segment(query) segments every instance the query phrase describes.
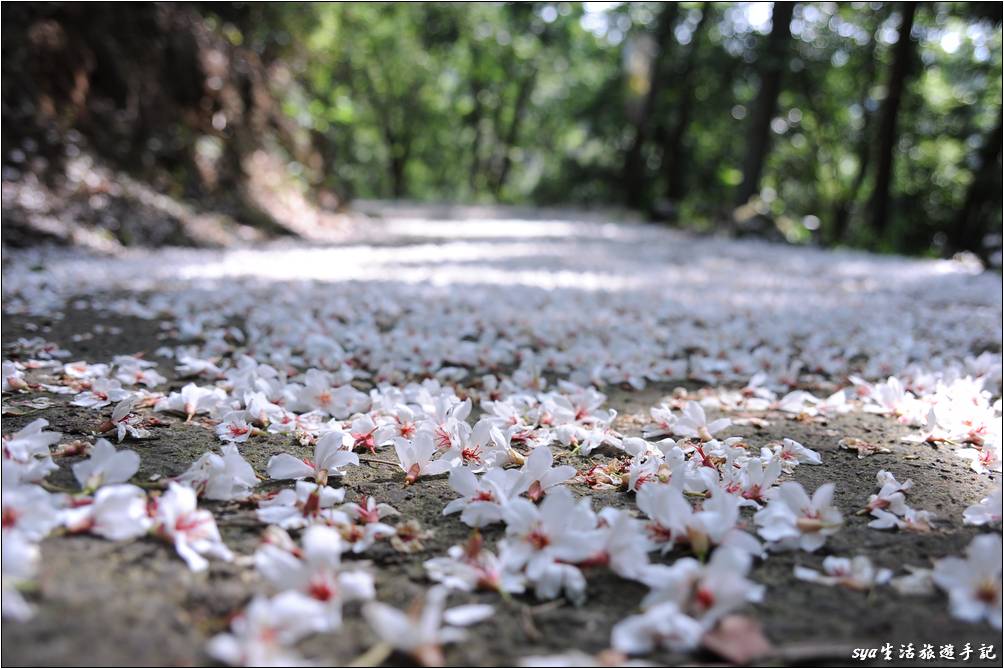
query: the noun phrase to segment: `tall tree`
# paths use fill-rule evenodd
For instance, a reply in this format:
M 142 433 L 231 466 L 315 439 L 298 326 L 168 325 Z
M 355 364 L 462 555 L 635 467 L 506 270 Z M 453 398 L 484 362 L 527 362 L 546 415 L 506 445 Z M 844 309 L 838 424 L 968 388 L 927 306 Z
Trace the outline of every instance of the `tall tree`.
M 663 169 L 667 183 L 666 195 L 669 200 L 675 202 L 683 198 L 686 188 L 684 167 L 688 163 L 685 139 L 695 102 L 694 91 L 696 81 L 697 61 L 701 40 L 705 27 L 713 21 L 712 15 L 715 10 L 714 3 L 704 2 L 701 8 L 701 16 L 691 36 L 690 48 L 678 77 L 675 110 L 675 118 L 663 142 Z
M 675 42 L 673 32 L 679 10 L 679 3 L 667 3 L 662 6 L 658 19 L 655 38 L 657 47 L 655 55 L 650 66 L 649 87 L 643 99 L 637 119 L 631 144 L 625 156 L 622 174 L 626 205 L 633 207 L 639 207 L 643 204 L 646 182 L 643 154 L 648 138 L 653 110 L 657 99 L 662 89 L 666 65 Z
M 949 243 L 953 251 L 967 250 L 975 252 L 986 261 L 986 250 L 982 239 L 990 230 L 992 220 L 995 214 L 999 217 L 1001 209 L 1001 166 L 1002 128 L 1001 120 L 1004 109 L 998 109 L 996 126 L 984 137 L 973 179 L 955 225 L 949 228 Z
M 869 110 L 869 101 L 876 74 L 876 52 L 880 25 L 871 31 L 871 36 L 866 46 L 860 79 L 862 95 L 857 104 L 863 116 L 862 126 L 855 144 L 856 165 L 854 177 L 845 196 L 837 200 L 833 212 L 833 221 L 826 234 L 829 243 L 840 243 L 846 235 L 851 215 L 867 176 L 872 153 L 872 139 L 875 114 Z M 880 24 L 885 17 L 882 12 L 876 12 L 876 21 Z
M 776 110 L 784 73 L 787 67 L 791 36 L 790 26 L 795 3 L 775 2 L 772 11 L 772 27 L 759 63 L 760 85 L 753 106 L 747 138 L 746 155 L 743 165 L 743 179 L 737 191 L 735 200 L 737 205 L 745 204 L 759 189 L 763 167 L 770 148 L 770 124 Z
M 512 112 L 507 129 L 501 143 L 501 152 L 500 165 L 493 186 L 493 193 L 496 198 L 500 196 L 509 176 L 512 160 L 512 153 L 518 144 L 520 130 L 535 84 L 537 76 L 536 67 L 532 63 L 525 66 L 530 69 L 520 80 Z
M 917 2 L 906 2 L 901 5 L 901 18 L 898 38 L 895 46 L 886 89 L 886 96 L 883 102 L 878 127 L 875 181 L 870 202 L 870 221 L 873 231 L 881 237 L 887 228 L 889 220 L 890 188 L 893 174 L 898 116 L 904 91 L 915 55 L 915 44 L 911 38 L 911 34 L 917 9 Z

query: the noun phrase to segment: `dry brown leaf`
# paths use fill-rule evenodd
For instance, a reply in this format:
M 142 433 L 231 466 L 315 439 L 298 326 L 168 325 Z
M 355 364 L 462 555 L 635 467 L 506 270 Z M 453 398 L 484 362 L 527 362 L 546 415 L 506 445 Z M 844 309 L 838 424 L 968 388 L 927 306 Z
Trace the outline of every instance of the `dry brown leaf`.
M 859 459 L 879 453 L 892 453 L 890 449 L 878 445 L 861 439 L 850 437 L 846 437 L 837 443 L 842 449 L 856 452 Z

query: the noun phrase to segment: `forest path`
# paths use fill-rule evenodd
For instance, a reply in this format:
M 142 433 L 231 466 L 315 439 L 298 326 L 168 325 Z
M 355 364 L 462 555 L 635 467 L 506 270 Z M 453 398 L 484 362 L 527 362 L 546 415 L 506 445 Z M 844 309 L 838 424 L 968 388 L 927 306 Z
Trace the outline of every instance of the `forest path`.
M 606 342 L 609 358 L 560 362 L 570 370 L 556 375 L 586 383 L 600 376 L 620 433 L 638 437 L 651 409 L 678 387 L 743 387 L 751 371 L 712 364 L 739 347 L 811 350 L 815 340 L 838 334 L 890 351 L 853 364 L 872 365 L 872 375 L 904 372 L 901 338 L 929 357 L 1000 352 L 1000 279 L 949 261 L 925 261 L 694 236 L 641 223 L 559 219 L 552 212 L 453 213 L 389 209 L 337 246 L 284 242 L 255 248 L 132 250 L 111 259 L 69 251 L 8 253 L 4 263 L 3 351 L 23 360 L 38 353 L 37 335 L 69 351 L 66 361 L 110 362 L 116 354 L 144 354 L 169 380 L 157 391 L 177 390 L 184 382 L 161 347 L 183 345 L 185 328 L 202 321 L 245 329 L 244 353 L 267 358 L 269 344 L 253 340 L 270 310 L 277 319 L 329 314 L 319 331 L 341 339 L 367 312 L 398 313 L 410 328 L 421 328 L 432 352 L 465 344 L 435 318 L 460 311 L 475 320 L 503 308 L 513 342 L 544 348 L 550 332 L 572 350 L 583 340 Z M 753 568 L 752 578 L 768 587 L 765 601 L 746 610 L 761 621 L 782 662 L 845 661 L 853 649 L 892 644 L 999 644 L 1000 632 L 952 619 L 942 594 L 906 598 L 885 587 L 870 594 L 801 583 L 791 576 L 795 564 L 819 568 L 823 556 L 864 554 L 900 574 L 906 565 L 929 566 L 933 558 L 960 554 L 979 529 L 962 525 L 961 511 L 993 490 L 992 478 L 976 474 L 947 445 L 907 444 L 901 438 L 917 432 L 889 418 L 858 412 L 819 421 L 771 410 L 754 413 L 764 422 L 732 429 L 756 447 L 790 437 L 823 454 L 822 467 L 799 466 L 793 477 L 809 490 L 833 480 L 847 525 L 818 554 L 780 553 Z M 39 610 L 33 622 L 3 625 L 3 664 L 198 664 L 208 662 L 204 643 L 262 584 L 247 560 L 214 564 L 206 575 L 190 573 L 169 547 L 152 538 L 120 545 L 84 534 L 44 539 L 37 589 L 27 595 Z M 636 611 L 644 588 L 601 570 L 590 571 L 587 605 L 536 606 L 532 597 L 506 604 L 490 593 L 467 598 L 499 606 L 499 615 L 446 653 L 450 665 L 494 665 L 573 648 L 592 653 L 608 647 L 611 625 Z M 435 531 L 418 554 L 404 555 L 383 544 L 363 556 L 374 563 L 379 599 L 402 607 L 429 586 L 420 564 L 466 538 L 469 529 L 439 512 L 452 494 L 443 476 L 404 489 L 399 477 L 378 466 L 353 467 L 341 482 L 352 499 L 371 494 Z M 163 423 L 149 440 L 122 442 L 143 457 L 138 479 L 176 475 L 219 441 L 206 425 L 158 414 Z M 915 480 L 910 505 L 935 512 L 937 523 L 931 533 L 879 532 L 856 514 L 874 491 L 879 468 Z M 41 416 L 69 438 L 86 438 L 106 413 L 70 406 L 71 395 L 35 392 L 5 397 L 4 435 Z M 373 636 L 351 606 L 342 631 L 309 639 L 300 650 L 323 664 L 343 664 L 366 650 Z M 262 530 L 247 506 L 209 501 L 229 548 L 242 557 L 252 555 Z M 305 458 L 312 453 L 281 435 L 264 435 L 241 450 L 260 475 L 270 455 L 286 451 Z M 574 485 L 576 495 L 593 494 L 595 505 L 632 506 L 630 495 Z M 836 446 L 842 437 L 860 438 L 890 450 L 864 459 Z M 606 452 L 590 459 L 561 452 L 557 457 L 582 469 L 617 456 Z M 796 384 L 819 393 L 835 384 L 825 374 L 808 375 Z M 50 480 L 73 486 L 70 456 Z M 649 658 L 660 663 L 694 662 L 694 657 L 664 653 Z M 376 336 L 399 334 L 395 318 L 386 319 Z M 21 402 L 45 397 L 50 405 L 38 410 Z M 698 361 L 686 357 L 703 344 L 709 354 Z M 642 390 L 628 384 L 647 374 L 653 376 Z M 497 526 L 484 534 L 490 543 L 502 536 Z

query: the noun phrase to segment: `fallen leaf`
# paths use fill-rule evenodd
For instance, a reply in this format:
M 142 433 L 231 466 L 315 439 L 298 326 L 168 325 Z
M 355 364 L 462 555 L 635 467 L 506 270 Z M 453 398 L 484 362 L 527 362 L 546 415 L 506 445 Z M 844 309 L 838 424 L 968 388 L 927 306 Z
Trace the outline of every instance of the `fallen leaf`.
M 748 616 L 730 615 L 723 618 L 714 629 L 703 636 L 702 643 L 705 648 L 733 664 L 745 665 L 756 659 L 770 655 L 773 651 L 773 647 L 763 634 L 762 627 L 758 621 Z
M 760 417 L 752 416 L 737 415 L 732 418 L 733 425 L 743 426 L 747 425 L 762 428 L 770 427 L 770 422 Z
M 857 438 L 847 437 L 839 441 L 838 444 L 842 449 L 856 452 L 859 459 L 879 453 L 892 453 L 890 449 Z

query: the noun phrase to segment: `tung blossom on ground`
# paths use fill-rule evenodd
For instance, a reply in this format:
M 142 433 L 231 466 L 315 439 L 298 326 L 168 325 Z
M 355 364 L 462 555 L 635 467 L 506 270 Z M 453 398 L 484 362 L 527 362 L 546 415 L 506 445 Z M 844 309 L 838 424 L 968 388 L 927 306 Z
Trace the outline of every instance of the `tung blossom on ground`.
M 177 477 L 178 481 L 194 489 L 201 496 L 207 499 L 228 501 L 246 499 L 259 481 L 253 469 L 241 455 L 235 444 L 224 444 L 221 448 L 222 455 L 210 452 L 205 453 L 188 468 L 184 473 Z
M 46 419 L 38 418 L 13 434 L 4 436 L 2 442 L 3 463 L 6 483 L 12 482 L 7 476 L 8 471 L 16 481 L 37 482 L 59 467 L 52 460 L 50 446 L 58 442 L 63 436 L 59 433 L 44 430 L 49 424 Z
M 771 548 L 778 549 L 798 548 L 811 552 L 821 548 L 825 543 L 827 537 L 837 532 L 843 524 L 843 517 L 839 509 L 831 503 L 835 485 L 831 483 L 820 486 L 810 498 L 800 483 L 789 480 L 768 493 L 768 505 L 756 513 L 754 519 L 761 537 L 768 541 Z
M 316 525 L 308 528 L 303 532 L 302 549 L 287 550 L 292 541 L 287 536 L 285 541 L 264 543 L 255 553 L 255 567 L 277 591 L 296 591 L 311 597 L 323 606 L 324 614 L 316 624 L 321 629 L 330 631 L 342 626 L 342 603 L 350 601 L 367 601 L 375 598 L 375 588 L 372 576 L 367 572 L 342 563 L 341 556 L 346 547 L 337 529 Z
M 365 618 L 379 638 L 394 649 L 406 653 L 423 666 L 443 666 L 442 645 L 463 641 L 467 636 L 462 628 L 480 622 L 493 614 L 492 606 L 472 605 L 450 609 L 444 607 L 449 592 L 444 588 L 434 587 L 427 591 L 422 608 L 413 607 L 410 615 L 388 605 L 378 602 L 366 604 L 363 610 Z
M 800 580 L 829 586 L 838 585 L 855 590 L 868 590 L 876 586 L 889 582 L 892 576 L 892 570 L 881 568 L 876 568 L 867 556 L 856 556 L 850 559 L 833 556 L 828 556 L 822 561 L 823 572 L 797 565 L 794 569 L 794 576 Z
M 736 616 L 757 616 L 752 604 L 783 593 L 797 579 L 884 594 L 888 576 L 871 555 L 779 558 L 763 548 L 820 551 L 854 511 L 852 540 L 862 527 L 947 532 L 960 520 L 985 528 L 964 557 L 945 557 L 932 571 L 921 565 L 887 581 L 898 595 L 929 594 L 921 606 L 947 606 L 961 620 L 999 625 L 1000 589 L 1000 334 L 987 324 L 1000 305 L 974 289 L 990 283 L 949 263 L 922 265 L 891 258 L 843 264 L 819 253 L 803 264 L 784 246 L 745 247 L 723 239 L 663 245 L 665 230 L 614 226 L 528 244 L 490 244 L 507 257 L 459 286 L 425 262 L 392 263 L 401 249 L 386 244 L 289 250 L 296 263 L 270 263 L 272 248 L 177 253 L 184 278 L 172 263 L 137 264 L 128 254 L 91 262 L 13 264 L 5 269 L 5 317 L 59 319 L 80 293 L 91 307 L 160 326 L 155 352 L 72 362 L 60 344 L 32 335 L 4 341 L 5 424 L 18 427 L 52 407 L 75 409 L 52 418 L 63 429 L 150 440 L 134 446 L 144 459 L 106 443 L 65 442 L 40 419 L 3 439 L 4 616 L 25 620 L 40 602 L 41 631 L 51 624 L 52 583 L 31 587 L 48 543 L 134 540 L 151 532 L 171 543 L 193 570 L 231 556 L 215 523 L 238 536 L 261 533 L 259 549 L 191 582 L 213 597 L 219 583 L 251 598 L 207 648 L 218 662 L 260 665 L 304 663 L 295 646 L 311 634 L 356 634 L 347 622 L 362 609 L 382 649 L 394 648 L 420 663 L 441 663 L 443 645 L 460 638 L 460 626 L 518 606 L 524 633 L 549 650 L 610 634 L 611 652 L 555 655 L 561 661 L 620 663 L 661 650 L 689 653 Z M 957 491 L 970 506 L 937 519 L 909 506 L 912 484 L 881 470 L 874 490 L 861 478 L 836 501 L 829 483 L 811 495 L 794 480 L 827 480 L 829 468 L 845 467 L 845 454 L 819 455 L 835 443 L 858 452 L 857 468 L 918 456 L 926 464 L 960 456 L 975 472 Z M 565 624 L 571 615 L 590 621 L 595 611 L 573 612 L 564 600 L 587 606 L 623 591 L 640 605 L 602 628 Z M 423 575 L 435 586 L 407 612 L 374 600 L 401 601 L 395 585 L 417 586 Z M 780 559 L 800 564 L 775 588 L 762 588 L 761 562 Z M 474 237 L 435 244 L 451 262 L 487 246 Z M 202 432 L 213 446 L 193 463 L 168 460 Z M 642 240 L 613 263 L 599 247 L 621 238 Z M 848 432 L 884 422 L 905 436 L 896 443 L 879 429 L 865 440 Z M 485 626 L 469 644 L 493 634 L 505 646 L 511 627 L 500 622 Z M 148 282 L 173 281 L 171 292 L 133 292 L 139 274 Z M 315 280 L 286 282 L 284 266 L 319 272 Z M 709 274 L 692 249 L 706 244 L 717 267 Z M 555 253 L 547 267 L 525 253 L 539 247 Z M 646 404 L 633 405 L 640 387 L 653 392 Z M 106 331 L 76 332 L 73 344 Z M 447 610 L 447 595 L 470 604 Z M 277 275 L 254 280 L 259 264 Z M 314 648 L 343 647 L 322 636 Z M 910 541 L 894 532 L 875 541 Z
M 721 418 L 708 423 L 704 409 L 698 402 L 689 402 L 682 408 L 682 414 L 672 426 L 673 432 L 676 436 L 696 438 L 705 441 L 711 440 L 715 434 L 729 427 L 732 423 L 730 418 Z
M 323 482 L 330 476 L 342 476 L 344 467 L 359 464 L 359 456 L 344 445 L 345 435 L 339 430 L 324 433 L 316 442 L 313 460 L 299 459 L 287 453 L 281 453 L 271 457 L 266 468 L 271 479 L 295 479 L 312 478 L 316 481 Z
M 405 484 L 413 484 L 419 477 L 442 474 L 450 470 L 451 462 L 443 458 L 433 459 L 437 451 L 432 435 L 427 432 L 420 432 L 411 440 L 399 438 L 395 441 L 395 448 L 401 467 L 405 474 Z
M 967 507 L 964 512 L 964 519 L 966 524 L 975 525 L 984 525 L 1002 522 L 1002 488 L 998 487 L 996 491 L 976 504 Z
M 315 599 L 294 591 L 285 591 L 271 598 L 260 596 L 253 599 L 246 608 L 232 619 L 229 632 L 218 634 L 209 640 L 207 651 L 213 657 L 232 666 L 302 666 L 307 662 L 292 647 L 299 640 L 324 628 L 325 614 L 323 605 Z
M 999 534 L 982 534 L 974 539 L 967 548 L 965 558 L 949 557 L 938 561 L 933 571 L 933 582 L 948 594 L 953 617 L 972 622 L 976 622 L 985 619 L 998 630 L 1002 628 L 1002 542 Z
M 536 595 L 542 599 L 552 599 L 563 592 L 572 602 L 582 602 L 585 596 L 585 579 L 575 564 L 602 553 L 604 541 L 603 532 L 596 527 L 596 515 L 589 509 L 588 500 L 576 501 L 568 490 L 560 489 L 548 495 L 538 508 L 524 499 L 515 499 L 506 506 L 503 516 L 507 524 L 506 537 L 500 554 L 505 570 L 522 571 L 533 585 Z
M 122 541 L 135 539 L 147 534 L 152 525 L 152 521 L 148 514 L 148 502 L 146 492 L 134 485 L 124 484 L 102 486 L 91 499 L 79 500 L 73 506 L 63 512 L 63 522 L 69 532 L 87 532 L 114 541 Z
M 293 489 L 283 489 L 272 498 L 261 501 L 257 510 L 257 518 L 264 523 L 277 525 L 284 529 L 298 529 L 314 523 L 334 523 L 338 521 L 340 513 L 333 508 L 344 500 L 345 490 L 341 488 L 337 489 L 304 481 L 297 481 Z
M 205 571 L 209 565 L 207 557 L 228 561 L 232 559 L 233 555 L 223 542 L 212 513 L 208 510 L 198 509 L 196 493 L 192 488 L 176 483 L 170 483 L 167 491 L 157 498 L 153 514 L 154 522 L 153 531 L 172 544 L 192 571 Z
M 128 481 L 138 470 L 140 463 L 140 457 L 136 452 L 129 450 L 117 451 L 111 443 L 104 439 L 98 439 L 90 450 L 90 457 L 86 460 L 76 463 L 72 467 L 73 474 L 84 491 L 94 490 L 104 485 L 122 483 Z

